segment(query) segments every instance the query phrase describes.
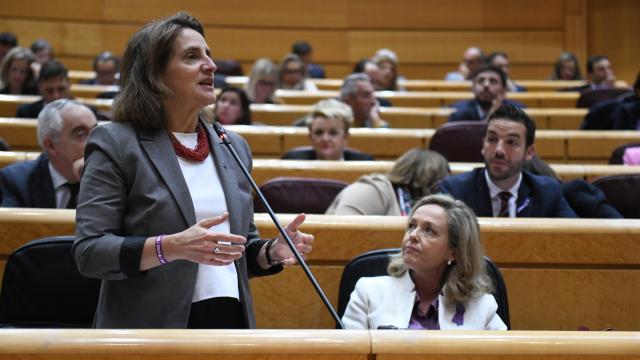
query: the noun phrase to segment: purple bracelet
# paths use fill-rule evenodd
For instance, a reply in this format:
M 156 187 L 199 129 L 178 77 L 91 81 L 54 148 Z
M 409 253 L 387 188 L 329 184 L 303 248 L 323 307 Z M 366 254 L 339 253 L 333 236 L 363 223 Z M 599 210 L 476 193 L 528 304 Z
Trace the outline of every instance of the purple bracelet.
M 161 242 L 164 236 L 165 235 L 160 235 L 156 237 L 155 244 L 156 252 L 158 259 L 161 264 L 165 264 L 168 262 L 167 261 L 163 253 L 162 244 Z

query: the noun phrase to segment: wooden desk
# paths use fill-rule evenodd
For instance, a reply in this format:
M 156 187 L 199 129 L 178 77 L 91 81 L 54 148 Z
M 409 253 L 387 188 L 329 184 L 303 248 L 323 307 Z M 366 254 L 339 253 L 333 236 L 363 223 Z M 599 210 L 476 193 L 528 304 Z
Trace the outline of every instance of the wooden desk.
M 26 330 L 0 329 L 0 360 L 9 359 L 59 359 L 102 360 L 106 359 L 145 360 L 160 359 L 164 360 L 203 359 L 246 360 L 291 360 L 295 359 L 316 360 L 367 360 L 371 349 L 369 331 L 329 330 L 139 330 L 33 329 Z
M 640 322 L 640 253 L 640 220 L 580 219 L 524 219 L 480 218 L 482 240 L 487 254 L 501 267 L 508 289 L 512 325 L 514 329 L 551 330 L 573 330 L 582 324 L 594 329 L 613 327 L 619 330 L 635 330 Z M 310 266 L 333 305 L 337 304 L 338 286 L 344 264 L 350 259 L 364 252 L 376 249 L 399 247 L 406 221 L 403 217 L 377 217 L 309 215 L 302 230 L 315 235 L 314 250 L 309 259 Z M 332 328 L 333 324 L 322 303 L 314 294 L 300 267 L 288 267 L 278 276 L 255 278 L 251 280 L 258 326 L 262 328 Z M 45 236 L 73 234 L 75 215 L 73 210 L 39 209 L 0 209 L 0 267 L 4 265 L 8 255 L 19 246 L 31 240 Z M 255 220 L 259 231 L 266 238 L 275 235 L 274 226 L 265 214 L 256 214 Z M 280 215 L 281 221 L 285 224 L 292 220 L 293 215 Z
M 16 115 L 18 106 L 29 103 L 36 102 L 42 98 L 39 96 L 13 95 L 8 95 L 0 94 L 0 117 L 13 117 Z M 94 98 L 77 98 L 74 99 L 84 104 L 92 106 L 99 110 L 106 111 L 111 110 L 113 99 L 98 99 Z
M 512 331 L 448 331 L 328 330 L 93 330 L 71 329 L 0 329 L 0 359 L 80 359 L 84 360 L 103 359 L 150 359 L 177 360 L 186 358 L 200 360 L 208 359 L 287 360 L 299 359 L 338 360 L 366 359 L 371 360 L 421 359 L 500 359 L 504 360 L 527 359 L 533 360 L 608 359 L 640 359 L 640 333 L 636 332 Z
M 438 80 L 416 79 L 405 79 L 398 81 L 399 86 L 408 91 L 469 91 L 471 88 L 471 81 L 452 81 Z M 578 87 L 586 84 L 586 81 L 559 81 L 537 80 L 518 80 L 516 84 L 526 87 L 528 92 L 549 91 L 556 91 L 568 88 Z M 339 90 L 343 83 L 343 79 L 311 79 L 320 90 Z M 248 77 L 244 76 L 229 76 L 224 79 L 229 85 L 239 87 L 244 87 L 248 81 Z M 624 81 L 616 81 L 616 87 L 628 87 L 628 84 Z
M 454 109 L 439 107 L 428 108 L 412 107 L 380 107 L 382 117 L 389 123 L 392 129 L 410 128 L 415 129 L 436 128 L 446 123 Z M 529 108 L 524 110 L 535 120 L 537 129 L 579 129 L 583 119 L 589 110 L 574 108 Z M 312 111 L 312 105 L 284 105 L 262 104 L 252 104 L 251 109 L 253 121 L 272 126 L 290 126 L 295 120 L 305 116 Z
M 392 102 L 395 107 L 446 107 L 458 101 L 472 99 L 474 95 L 470 92 L 448 92 L 444 91 L 434 92 L 423 92 L 419 91 L 405 92 L 377 91 L 375 97 L 384 98 Z M 526 93 L 509 93 L 507 98 L 521 102 L 528 107 L 537 108 L 575 108 L 576 102 L 579 97 L 579 93 L 571 92 L 542 92 Z M 323 99 L 330 98 L 335 98 L 339 96 L 339 91 L 320 90 L 313 92 L 289 90 L 276 90 L 276 96 L 285 104 L 296 104 L 300 105 L 309 104 L 314 104 Z

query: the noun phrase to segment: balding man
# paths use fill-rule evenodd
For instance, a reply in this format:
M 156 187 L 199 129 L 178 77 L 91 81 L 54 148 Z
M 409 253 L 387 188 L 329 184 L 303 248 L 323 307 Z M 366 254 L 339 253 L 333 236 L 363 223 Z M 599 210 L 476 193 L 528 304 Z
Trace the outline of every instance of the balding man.
M 447 81 L 459 81 L 470 80 L 470 76 L 475 73 L 478 68 L 485 63 L 486 59 L 482 49 L 474 46 L 469 48 L 464 52 L 462 61 L 460 64 L 458 71 L 451 72 L 446 74 L 445 79 Z
M 63 208 L 75 208 L 83 160 L 84 149 L 89 133 L 97 124 L 96 117 L 89 108 L 73 100 L 61 99 L 47 104 L 38 117 L 37 134 L 39 143 L 44 152 L 35 160 L 12 164 L 6 167 L 0 171 L 0 186 L 2 190 L 2 207 Z

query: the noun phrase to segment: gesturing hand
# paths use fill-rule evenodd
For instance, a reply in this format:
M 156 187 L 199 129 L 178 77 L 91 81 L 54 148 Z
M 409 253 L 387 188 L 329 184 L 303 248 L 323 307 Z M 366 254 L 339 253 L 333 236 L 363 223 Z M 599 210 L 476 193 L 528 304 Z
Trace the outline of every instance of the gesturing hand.
M 302 225 L 306 218 L 306 214 L 299 214 L 292 222 L 285 227 L 285 230 L 301 255 L 306 260 L 306 255 L 311 252 L 312 248 L 311 244 L 314 240 L 314 236 L 310 234 L 304 233 L 298 230 L 299 226 Z M 271 248 L 271 258 L 275 261 L 281 262 L 284 265 L 294 265 L 297 261 L 295 257 L 284 240 L 281 234 Z
M 218 233 L 209 230 L 209 228 L 224 222 L 228 216 L 228 212 L 213 218 L 202 220 L 189 228 L 179 233 L 166 236 L 163 240 L 162 247 L 163 245 L 165 255 L 169 261 L 177 259 L 183 259 L 198 263 L 209 265 L 227 265 L 240 258 L 245 249 L 246 238 L 238 235 Z

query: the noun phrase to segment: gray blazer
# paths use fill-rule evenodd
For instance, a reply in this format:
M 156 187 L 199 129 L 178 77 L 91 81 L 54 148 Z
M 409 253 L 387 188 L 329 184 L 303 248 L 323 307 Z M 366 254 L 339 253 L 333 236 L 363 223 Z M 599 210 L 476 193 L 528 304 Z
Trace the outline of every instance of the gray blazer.
M 84 276 L 103 279 L 94 325 L 99 328 L 186 328 L 197 274 L 198 264 L 181 259 L 145 272 L 138 271 L 144 241 L 147 237 L 180 232 L 196 223 L 192 200 L 171 143 L 165 131 L 137 131 L 128 123 L 112 123 L 95 128 L 90 137 L 85 150 L 85 164 L 78 201 L 76 217 L 76 238 L 73 251 L 79 270 Z M 207 125 L 211 151 L 226 198 L 231 232 L 247 238 L 245 256 L 236 261 L 240 295 L 249 329 L 256 327 L 248 281 L 249 275 L 267 275 L 281 271 L 281 265 L 264 271 L 258 266 L 256 258 L 263 241 L 259 240 L 253 220 L 252 190 L 228 151 Z M 229 137 L 246 167 L 251 169 L 252 161 L 248 144 L 238 135 L 229 132 Z

